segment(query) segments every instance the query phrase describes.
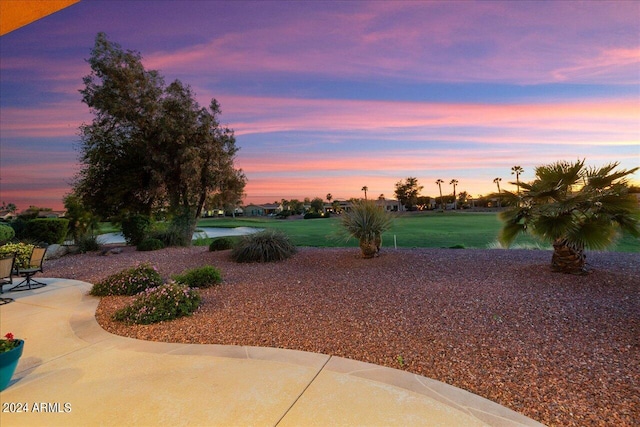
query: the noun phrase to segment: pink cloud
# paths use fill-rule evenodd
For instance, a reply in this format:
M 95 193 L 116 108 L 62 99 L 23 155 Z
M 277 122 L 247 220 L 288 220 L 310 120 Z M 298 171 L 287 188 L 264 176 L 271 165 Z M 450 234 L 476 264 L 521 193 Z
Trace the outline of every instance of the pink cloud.
M 488 130 L 483 136 L 490 141 L 494 135 L 499 139 L 504 129 L 520 130 L 522 134 L 536 135 L 537 131 L 544 130 L 593 132 L 599 135 L 610 133 L 616 136 L 617 143 L 628 144 L 638 143 L 638 120 L 640 116 L 640 104 L 637 100 L 620 99 L 528 104 L 511 104 L 507 105 L 485 104 L 427 103 L 411 102 L 298 99 L 264 98 L 233 96 L 225 96 L 224 100 L 226 113 L 233 118 L 232 127 L 236 129 L 237 135 L 282 131 L 303 130 L 333 131 L 342 130 L 381 131 L 401 134 L 406 131 L 421 129 L 431 131 L 430 138 L 439 138 L 438 129 L 449 127 L 476 127 Z M 584 141 L 580 143 L 610 144 L 605 136 L 604 140 Z
M 284 15 L 278 23 L 244 29 L 239 27 L 200 44 L 174 52 L 158 51 L 145 55 L 147 65 L 169 73 L 206 75 L 208 80 L 227 73 L 257 74 L 279 72 L 359 78 L 392 77 L 402 80 L 420 81 L 540 83 L 562 81 L 588 83 L 611 83 L 613 77 L 620 83 L 638 83 L 638 59 L 637 18 L 640 8 L 632 2 L 617 2 L 615 7 L 595 2 L 562 2 L 519 5 L 481 2 L 469 7 L 460 3 L 418 2 L 398 4 L 367 3 L 356 12 L 341 10 L 314 13 L 313 19 L 287 19 Z M 620 29 L 617 33 L 611 31 L 612 25 Z

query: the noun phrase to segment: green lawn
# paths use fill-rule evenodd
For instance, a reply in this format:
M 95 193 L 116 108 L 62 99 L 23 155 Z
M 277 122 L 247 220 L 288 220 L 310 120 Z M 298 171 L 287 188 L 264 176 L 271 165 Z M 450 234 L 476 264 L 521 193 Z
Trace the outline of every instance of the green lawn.
M 383 235 L 383 246 L 393 247 L 395 236 L 398 247 L 429 247 L 446 248 L 460 246 L 467 248 L 486 248 L 496 240 L 501 224 L 495 213 L 474 213 L 458 212 L 442 213 L 431 212 L 406 214 L 397 216 L 390 231 Z M 341 228 L 338 216 L 327 219 L 301 220 L 286 219 L 253 218 L 228 218 L 204 219 L 199 222 L 199 226 L 222 227 L 242 227 L 275 228 L 284 231 L 299 246 L 329 247 L 358 246 L 352 238 L 348 243 L 339 234 Z M 629 236 L 625 236 L 609 250 L 625 252 L 640 252 L 640 240 Z M 550 246 L 537 242 L 532 238 L 524 235 L 517 238 L 514 247 L 531 247 L 550 248 Z

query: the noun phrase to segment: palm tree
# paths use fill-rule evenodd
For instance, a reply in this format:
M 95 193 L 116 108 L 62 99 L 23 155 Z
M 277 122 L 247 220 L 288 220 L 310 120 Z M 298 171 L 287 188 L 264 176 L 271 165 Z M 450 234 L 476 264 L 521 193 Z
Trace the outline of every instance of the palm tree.
M 453 185 L 454 205 L 454 210 L 458 209 L 457 208 L 456 189 L 457 183 L 458 185 L 458 180 L 454 179 L 453 178 L 450 182 L 450 185 Z
M 498 192 L 498 207 L 502 206 L 501 205 L 501 194 L 500 183 L 502 179 L 498 177 L 497 177 L 492 181 L 497 184 Z
M 361 189 L 361 191 L 363 191 L 365 195 L 365 200 L 367 200 L 367 194 L 368 188 L 367 186 L 363 186 Z
M 441 179 L 438 179 L 436 182 L 439 188 L 440 197 L 441 205 L 441 211 L 444 212 L 444 206 L 442 193 L 441 184 L 445 182 Z
M 326 200 L 330 203 L 333 198 L 333 197 L 331 193 L 328 193 L 326 196 Z
M 521 193 L 520 192 L 520 186 L 519 177 L 524 171 L 524 170 L 521 166 L 517 165 L 511 168 L 512 173 L 511 171 L 512 176 L 514 173 L 516 176 L 517 194 Z
M 628 192 L 628 184 L 625 178 L 639 169 L 615 171 L 619 164 L 612 163 L 599 168 L 586 168 L 583 160 L 574 163 L 560 162 L 536 168 L 536 179 L 531 183 L 521 183 L 522 196 L 505 191 L 506 198 L 514 201 L 521 200 L 521 204 L 512 204 L 511 208 L 501 213 L 500 217 L 504 223 L 499 238 L 503 245 L 509 246 L 520 232 L 528 232 L 553 244 L 552 270 L 573 273 L 586 273 L 586 257 L 584 253 L 585 248 L 599 250 L 604 249 L 614 242 L 620 230 L 627 232 L 636 237 L 640 237 L 639 209 L 636 198 Z

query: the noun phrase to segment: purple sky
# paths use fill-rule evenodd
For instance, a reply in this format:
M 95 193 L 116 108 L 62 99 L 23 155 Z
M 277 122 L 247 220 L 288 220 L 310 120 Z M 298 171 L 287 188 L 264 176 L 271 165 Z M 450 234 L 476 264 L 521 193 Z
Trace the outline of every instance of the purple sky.
M 63 195 L 68 192 L 77 165 L 78 126 L 92 119 L 87 107 L 79 101 L 82 78 L 90 71 L 86 61 L 98 30 L 127 49 L 140 51 L 147 69 L 158 69 L 168 82 L 177 78 L 193 87 L 202 106 L 215 97 L 222 104 L 222 121 L 235 130 L 240 151 L 235 162 L 248 175 L 246 202 L 271 202 L 285 198 L 323 197 L 330 192 L 336 200 L 363 196 L 362 185 L 369 188 L 368 196 L 393 198 L 395 182 L 414 175 L 424 187 L 422 195 L 438 195 L 437 178 L 446 182 L 442 192 L 451 193 L 450 179 L 459 180 L 457 191 L 467 191 L 475 197 L 497 190 L 492 179 L 502 177 L 502 188 L 512 189 L 510 167 L 520 165 L 526 170 L 521 180 L 532 180 L 535 166 L 560 160 L 586 159 L 591 166 L 618 160 L 625 169 L 640 165 L 640 2 L 466 2 L 342 2 L 102 1 L 83 1 L 0 38 L 0 201 L 15 203 L 21 211 L 31 205 L 61 208 Z

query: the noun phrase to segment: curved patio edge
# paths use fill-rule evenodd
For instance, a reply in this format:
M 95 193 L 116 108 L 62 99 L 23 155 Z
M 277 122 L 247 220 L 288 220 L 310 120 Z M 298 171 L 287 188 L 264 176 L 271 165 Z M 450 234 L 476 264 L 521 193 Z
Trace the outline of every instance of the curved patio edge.
M 100 327 L 94 315 L 100 299 L 88 295 L 89 283 L 63 279 L 44 279 L 48 287 L 16 294 L 16 302 L 0 308 L 3 326 L 26 341 L 25 352 L 9 388 L 2 393 L 2 401 L 53 401 L 79 409 L 65 413 L 2 413 L 0 419 L 15 425 L 32 425 L 44 422 L 49 425 L 91 425 L 93 421 L 105 422 L 94 406 L 98 402 L 127 407 L 132 402 L 117 391 L 120 387 L 134 393 L 154 392 L 154 400 L 138 402 L 130 415 L 106 419 L 107 424 L 133 423 L 137 425 L 165 424 L 244 425 L 429 425 L 440 422 L 451 425 L 536 426 L 543 425 L 501 405 L 464 390 L 417 374 L 340 357 L 287 349 L 209 344 L 184 344 L 144 341 L 111 334 Z M 191 411 L 181 416 L 175 401 L 187 396 Z M 127 363 L 123 373 L 109 370 L 119 363 Z M 179 381 L 167 377 L 169 372 L 181 372 Z M 39 325 L 46 324 L 48 331 L 43 331 Z

